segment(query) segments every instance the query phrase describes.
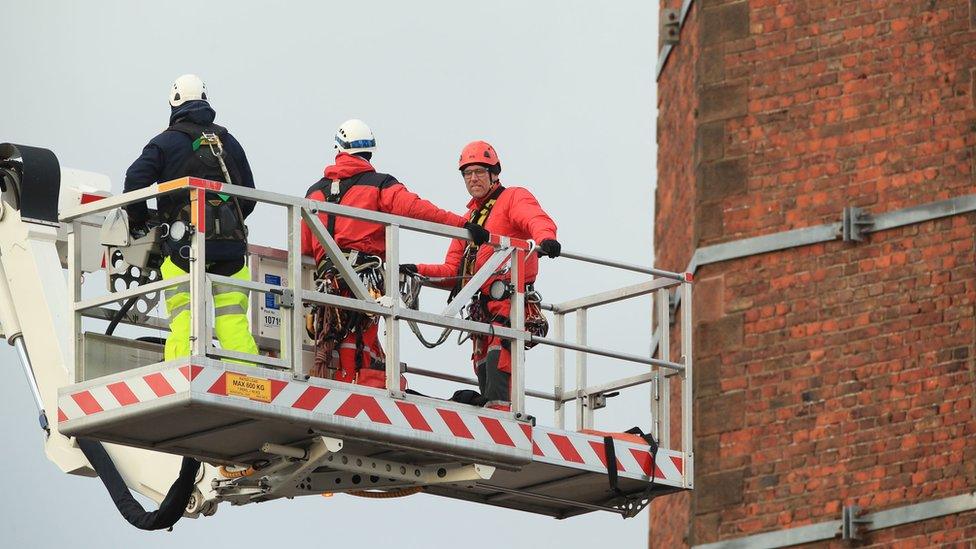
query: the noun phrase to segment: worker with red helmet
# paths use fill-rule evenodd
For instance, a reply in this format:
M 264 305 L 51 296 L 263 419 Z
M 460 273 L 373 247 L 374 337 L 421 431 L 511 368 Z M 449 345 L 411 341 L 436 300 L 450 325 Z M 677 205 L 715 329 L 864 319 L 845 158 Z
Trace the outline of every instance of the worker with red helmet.
M 561 245 L 556 239 L 557 226 L 531 193 L 525 187 L 503 187 L 499 178 L 501 164 L 495 149 L 486 141 L 474 141 L 465 146 L 460 155 L 459 170 L 471 199 L 468 203 L 467 221 L 486 228 L 489 233 L 538 242 L 540 255 L 556 258 L 560 253 Z M 471 403 L 502 409 L 510 408 L 511 355 L 509 342 L 490 335 L 474 335 L 472 359 L 481 395 Z M 473 244 L 456 239 L 451 242 L 443 264 L 401 264 L 401 272 L 408 275 L 420 275 L 434 279 L 443 278 L 453 281 L 455 294 L 467 279 L 480 269 L 493 253 L 493 246 Z M 510 274 L 499 274 L 490 278 L 476 295 L 467 309 L 469 318 L 501 326 L 509 324 L 511 302 L 508 297 L 493 298 L 488 290 L 496 280 L 510 281 Z M 527 329 L 544 331 L 548 328 L 536 302 L 526 303 Z M 535 294 L 533 284 L 538 272 L 538 256 L 530 253 L 523 265 L 528 296 Z
M 479 244 L 487 241 L 488 233 L 484 228 L 420 198 L 391 175 L 376 172 L 370 161 L 376 148 L 376 141 L 370 128 L 362 120 L 352 119 L 342 124 L 335 134 L 335 163 L 325 168 L 324 177 L 308 189 L 306 197 L 313 200 L 331 202 L 347 206 L 414 218 L 468 229 L 472 239 Z M 307 326 L 312 337 L 316 338 L 316 352 L 312 375 L 375 387 L 385 387 L 385 357 L 378 338 L 378 317 L 363 313 L 321 306 L 314 309 Z M 384 225 L 319 212 L 318 217 L 352 264 L 366 286 L 377 298 L 384 293 L 382 276 L 386 250 Z M 319 290 L 346 296 L 352 293 L 338 275 L 321 244 L 303 220 L 301 231 L 302 253 L 314 258 L 316 265 L 316 280 Z

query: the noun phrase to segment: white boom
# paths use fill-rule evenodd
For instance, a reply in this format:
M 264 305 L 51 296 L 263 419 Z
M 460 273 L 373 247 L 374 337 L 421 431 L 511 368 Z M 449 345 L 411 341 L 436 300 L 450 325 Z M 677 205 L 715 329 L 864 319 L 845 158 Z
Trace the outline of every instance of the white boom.
M 57 418 L 58 389 L 74 383 L 73 333 L 68 324 L 68 297 L 64 271 L 68 249 L 64 225 L 48 220 L 25 217 L 23 207 L 33 189 L 18 188 L 17 176 L 7 171 L 0 203 L 0 324 L 6 341 L 17 348 L 21 362 L 42 412 L 41 426 L 49 431 L 45 444 L 46 456 L 65 473 L 87 476 L 96 476 L 74 439 L 60 434 Z M 105 444 L 106 450 L 113 460 L 119 473 L 130 488 L 159 503 L 176 477 L 181 463 L 180 456 L 113 444 Z M 109 195 L 110 181 L 107 176 L 73 169 L 60 169 L 60 193 L 57 204 L 59 210 L 77 206 L 90 199 Z M 98 241 L 103 216 L 93 216 L 82 223 L 82 238 L 90 242 L 85 248 L 90 254 L 80 262 L 85 272 L 100 271 L 102 263 Z M 208 486 L 214 474 L 212 467 L 207 478 L 199 478 L 199 486 Z

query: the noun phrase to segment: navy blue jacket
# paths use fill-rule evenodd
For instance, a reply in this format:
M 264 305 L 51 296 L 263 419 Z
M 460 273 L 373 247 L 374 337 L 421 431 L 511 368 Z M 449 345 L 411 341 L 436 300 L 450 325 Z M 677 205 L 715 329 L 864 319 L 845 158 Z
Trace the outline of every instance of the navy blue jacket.
M 125 192 L 142 189 L 158 182 L 163 182 L 184 177 L 185 173 L 179 173 L 187 158 L 193 151 L 190 137 L 178 131 L 166 130 L 150 140 L 140 155 L 127 170 L 123 188 Z M 206 101 L 189 101 L 171 110 L 170 125 L 183 120 L 203 125 L 213 123 L 216 113 Z M 243 148 L 237 140 L 228 132 L 223 140 L 224 151 L 234 158 L 240 172 L 240 181 L 232 181 L 238 185 L 254 188 L 253 176 Z M 224 260 L 242 257 L 246 251 L 243 244 L 229 241 L 210 241 L 207 246 L 208 260 Z M 126 205 L 131 228 L 145 224 L 148 215 L 146 202 Z M 157 198 L 158 211 L 170 211 L 175 205 L 175 194 Z M 249 200 L 239 200 L 245 218 L 253 211 L 255 203 Z

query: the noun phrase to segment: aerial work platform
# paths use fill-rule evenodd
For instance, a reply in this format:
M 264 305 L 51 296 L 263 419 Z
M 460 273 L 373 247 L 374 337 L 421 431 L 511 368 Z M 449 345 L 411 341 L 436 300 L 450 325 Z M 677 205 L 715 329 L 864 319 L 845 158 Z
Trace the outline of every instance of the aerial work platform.
M 399 291 L 399 234 L 403 229 L 446 238 L 467 238 L 467 231 L 433 223 L 192 178 L 185 178 L 114 197 L 104 193 L 61 208 L 58 253 L 68 272 L 65 358 L 70 380 L 56 385 L 56 420 L 50 403 L 46 403 L 54 441 L 76 436 L 106 442 L 129 486 L 161 501 L 161 473 L 140 462 L 164 454 L 196 458 L 205 464 L 185 510 L 190 516 L 213 514 L 221 501 L 238 505 L 280 498 L 335 493 L 405 495 L 414 491 L 561 518 L 601 510 L 633 517 L 655 496 L 693 488 L 691 361 L 691 307 L 670 311 L 674 292 L 690 304 L 691 276 L 563 251 L 560 260 L 625 270 L 649 277 L 643 282 L 557 303 L 540 303 L 555 334 L 544 337 L 526 331 L 524 260 L 537 250 L 532 242 L 492 234 L 493 256 L 439 313 L 410 308 Z M 400 324 L 404 322 L 478 334 L 493 334 L 512 343 L 512 410 L 495 410 L 401 391 L 402 372 L 468 384 L 477 382 L 428 364 L 424 370 L 400 363 Z M 387 386 L 380 390 L 310 376 L 312 347 L 305 330 L 304 313 L 312 305 L 357 311 L 383 319 Z M 286 249 L 251 246 L 252 280 L 238 280 L 205 272 L 205 197 L 214 191 L 286 209 Z M 150 248 L 130 240 L 120 207 L 167 193 L 189 193 L 191 201 L 190 273 L 163 281 L 146 261 Z M 656 333 L 647 335 L 654 354 L 637 355 L 592 345 L 587 340 L 587 311 L 649 294 Z M 320 212 L 372 222 L 386 226 L 385 296 L 372 297 L 318 216 Z M 252 294 L 252 328 L 262 354 L 245 355 L 216 347 L 211 323 L 214 284 L 240 287 Z M 191 315 L 191 356 L 163 363 L 160 338 L 168 329 L 166 320 L 152 313 L 164 290 L 179 285 L 189 286 Z M 651 413 L 639 412 L 629 421 L 650 428 L 649 437 L 593 431 L 595 411 L 607 406 L 607 396 L 640 386 L 651 395 Z M 462 309 L 494 274 L 510 273 L 512 310 L 509 326 L 495 326 L 458 317 Z M 300 222 L 305 221 L 353 294 L 348 297 L 312 290 L 310 267 L 301 261 Z M 525 345 L 553 346 L 553 385 L 547 388 L 525 387 Z M 640 374 L 597 385 L 587 385 L 587 356 L 597 355 L 645 367 Z M 84 274 L 104 271 L 108 288 L 101 295 L 81 297 Z M 526 398 L 549 400 L 553 407 L 552 422 L 526 414 Z M 30 378 L 47 366 L 30 363 L 43 350 L 29 341 L 22 359 Z M 566 386 L 565 351 L 575 354 L 575 387 Z M 565 336 L 566 317 L 573 317 L 577 336 L 571 341 Z M 566 407 L 575 409 L 576 427 L 566 426 Z M 130 327 L 126 338 L 111 333 L 120 322 Z M 68 452 L 58 463 L 66 470 L 75 470 Z M 139 475 L 153 475 L 153 484 L 138 480 Z M 671 359 L 672 339 L 681 352 Z M 110 320 L 106 334 L 93 332 Z
M 602 509 L 610 510 L 604 440 L 601 436 L 536 426 L 515 420 L 507 413 L 414 395 L 393 399 L 384 391 L 316 378 L 301 382 L 286 374 L 210 360 L 153 365 L 71 386 L 60 391 L 58 416 L 61 433 L 194 457 L 210 463 L 225 464 L 252 463 L 277 457 L 261 448 L 268 443 L 306 450 L 318 435 L 343 440 L 342 448 L 328 454 L 345 463 L 322 460 L 309 474 L 306 488 L 288 492 L 290 496 L 419 484 L 419 479 L 428 482 L 429 493 L 561 517 Z M 620 490 L 626 494 L 640 493 L 650 485 L 651 454 L 646 444 L 614 441 Z M 683 454 L 660 448 L 651 497 L 683 488 Z M 495 471 L 493 475 L 442 482 L 449 473 L 458 473 L 464 463 L 477 463 Z M 406 478 L 389 479 L 386 462 L 405 467 Z

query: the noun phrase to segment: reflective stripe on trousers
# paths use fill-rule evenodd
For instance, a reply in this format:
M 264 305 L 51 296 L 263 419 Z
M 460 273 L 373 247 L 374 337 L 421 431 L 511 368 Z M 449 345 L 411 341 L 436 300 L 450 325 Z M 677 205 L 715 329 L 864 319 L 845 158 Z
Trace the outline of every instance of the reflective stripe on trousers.
M 214 331 L 222 348 L 249 354 L 258 354 L 257 346 L 251 333 L 247 317 L 248 297 L 246 290 L 232 286 L 213 284 L 213 299 L 215 311 Z M 169 360 L 190 355 L 189 339 L 191 322 L 189 284 L 181 284 L 165 291 L 165 301 L 169 318 L 170 334 L 166 341 L 164 359 Z M 166 257 L 161 267 L 162 278 L 165 280 L 188 274 Z M 249 281 L 251 277 L 247 265 L 231 276 L 234 278 Z M 250 364 L 242 361 L 229 360 L 235 362 Z

